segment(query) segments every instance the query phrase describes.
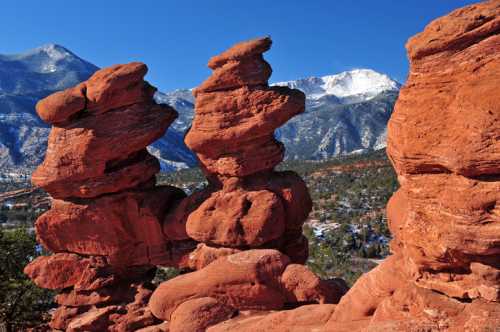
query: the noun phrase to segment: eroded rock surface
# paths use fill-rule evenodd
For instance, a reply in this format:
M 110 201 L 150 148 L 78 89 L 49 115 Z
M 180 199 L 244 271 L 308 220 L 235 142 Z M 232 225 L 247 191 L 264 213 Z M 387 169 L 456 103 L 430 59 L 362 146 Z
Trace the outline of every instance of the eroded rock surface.
M 396 170 L 401 187 L 390 200 L 387 207 L 390 230 L 394 237 L 391 243 L 392 256 L 375 269 L 360 278 L 353 287 L 341 300 L 325 328 L 329 331 L 361 330 L 366 331 L 382 330 L 405 331 L 411 330 L 468 331 L 494 330 L 500 326 L 500 215 L 498 207 L 500 196 L 500 93 L 500 1 L 486 1 L 460 9 L 429 24 L 423 32 L 410 39 L 406 45 L 411 65 L 409 79 L 401 91 L 388 127 L 388 154 Z

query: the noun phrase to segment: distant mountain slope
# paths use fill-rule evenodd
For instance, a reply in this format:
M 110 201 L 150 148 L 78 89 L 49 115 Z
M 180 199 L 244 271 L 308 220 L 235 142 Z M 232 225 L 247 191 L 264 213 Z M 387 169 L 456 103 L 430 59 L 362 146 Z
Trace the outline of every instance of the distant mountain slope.
M 343 154 L 358 153 L 385 148 L 386 126 L 392 112 L 395 101 L 398 95 L 397 91 L 385 91 L 368 100 L 349 104 L 337 103 L 327 96 L 322 97 L 314 103 L 309 103 L 305 113 L 292 119 L 284 126 L 277 131 L 277 136 L 287 147 L 287 159 L 311 159 L 315 160 L 324 159 Z
M 46 138 L 49 131 L 48 126 L 39 119 L 35 112 L 34 107 L 37 101 L 55 91 L 67 88 L 87 79 L 98 68 L 92 64 L 81 59 L 61 46 L 51 44 L 17 55 L 0 55 L 0 168 L 5 169 L 23 167 L 32 168 L 42 161 L 46 145 Z
M 334 75 L 302 79 L 274 84 L 299 89 L 306 93 L 306 112 L 294 118 L 277 131 L 276 135 L 286 146 L 288 159 L 324 159 L 336 155 L 362 152 L 385 147 L 386 126 L 399 90 L 400 84 L 387 76 L 368 69 L 358 69 Z M 18 55 L 0 55 L 0 167 L 4 172 L 8 170 L 24 171 L 32 169 L 43 160 L 49 128 L 38 117 L 35 112 L 35 105 L 38 100 L 56 91 L 67 88 L 85 80 L 99 68 L 80 58 L 62 46 L 49 44 Z M 179 113 L 179 117 L 163 137 L 148 148 L 160 161 L 163 170 L 168 171 L 192 166 L 196 164 L 196 158 L 183 142 L 183 137 L 193 118 L 194 99 L 189 88 L 165 93 L 157 92 L 155 98 L 157 102 L 172 105 Z
M 197 160 L 195 156 L 187 147 L 184 143 L 184 135 L 190 126 L 194 112 L 194 99 L 190 90 L 177 90 L 171 93 L 166 93 L 156 92 L 155 99 L 157 103 L 167 104 L 175 108 L 178 112 L 179 116 L 168 130 L 166 135 L 152 145 L 149 150 L 153 154 L 161 161 L 163 171 L 170 168 L 177 169 L 193 166 L 197 164 Z

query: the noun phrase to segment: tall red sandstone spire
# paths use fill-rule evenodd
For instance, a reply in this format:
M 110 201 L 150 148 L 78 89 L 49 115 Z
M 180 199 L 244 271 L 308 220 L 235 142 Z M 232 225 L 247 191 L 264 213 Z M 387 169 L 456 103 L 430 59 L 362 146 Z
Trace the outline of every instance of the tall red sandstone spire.
M 305 97 L 302 92 L 284 87 L 269 87 L 267 81 L 271 74 L 271 68 L 261 55 L 271 47 L 271 38 L 261 38 L 238 44 L 210 60 L 208 65 L 213 71 L 212 75 L 194 91 L 196 101 L 194 122 L 185 139 L 186 145 L 196 152 L 209 183 L 207 188 L 185 199 L 165 220 L 164 235 L 175 234 L 180 240 L 179 225 L 185 225 L 185 236 L 200 242 L 197 249 L 190 255 L 188 265 L 198 270 L 162 283 L 151 297 L 150 308 L 157 317 L 171 322 L 171 332 L 185 331 L 186 326 L 190 326 L 190 331 L 203 331 L 208 326 L 230 318 L 239 310 L 276 310 L 288 305 L 297 306 L 301 303 L 336 303 L 346 288 L 342 283 L 329 283 L 321 280 L 301 264 L 307 259 L 307 241 L 302 234 L 302 225 L 310 212 L 312 203 L 305 184 L 299 176 L 292 172 L 275 172 L 274 167 L 284 159 L 284 146 L 274 138 L 274 130 L 305 109 Z M 320 309 L 322 321 L 310 322 L 310 326 L 325 323 L 334 306 L 325 304 Z
M 185 199 L 166 219 L 163 227 L 165 236 L 177 239 L 191 238 L 204 244 L 199 247 L 196 257 L 205 257 L 204 252 L 210 252 L 212 258 L 217 252 L 227 254 L 250 248 L 279 248 L 296 262 L 304 262 L 307 256 L 307 241 L 302 235 L 302 225 L 311 209 L 312 203 L 304 182 L 294 172 L 274 172 L 274 167 L 283 160 L 284 146 L 274 138 L 274 130 L 285 123 L 290 118 L 304 111 L 305 96 L 302 92 L 282 87 L 269 87 L 267 81 L 271 73 L 270 65 L 263 59 L 262 53 L 271 48 L 270 38 L 261 38 L 238 44 L 209 61 L 209 67 L 214 70 L 213 74 L 194 91 L 196 97 L 195 114 L 192 126 L 185 138 L 186 143 L 198 156 L 202 167 L 209 181 L 209 187 Z M 192 261 L 190 265 L 199 267 L 208 264 Z
M 185 196 L 181 190 L 167 186 L 155 187 L 155 175 L 159 170 L 159 162 L 145 150 L 149 144 L 163 135 L 177 114 L 171 107 L 156 104 L 152 98 L 155 89 L 142 79 L 148 69 L 143 63 L 132 63 L 99 70 L 87 81 L 73 88 L 53 94 L 37 104 L 37 111 L 42 119 L 53 125 L 50 135 L 45 160 L 33 174 L 32 183 L 43 188 L 54 197 L 51 209 L 39 217 L 35 225 L 38 241 L 54 255 L 36 258 L 24 271 L 41 287 L 61 290 L 55 301 L 60 305 L 50 324 L 53 329 L 73 331 L 104 330 L 129 331 L 156 323 L 146 305 L 153 288 L 147 283 L 153 277 L 155 265 L 172 263 L 171 253 L 166 250 L 167 242 L 161 232 L 161 223 L 168 207 L 175 201 Z

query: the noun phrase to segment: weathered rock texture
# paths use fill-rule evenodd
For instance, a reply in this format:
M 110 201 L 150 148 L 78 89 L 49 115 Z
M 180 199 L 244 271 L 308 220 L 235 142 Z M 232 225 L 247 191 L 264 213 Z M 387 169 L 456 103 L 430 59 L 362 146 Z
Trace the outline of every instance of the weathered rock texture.
M 166 105 L 157 105 L 152 98 L 155 89 L 143 80 L 148 68 L 142 63 L 131 63 L 99 70 L 87 81 L 73 88 L 53 94 L 37 104 L 37 112 L 42 119 L 53 125 L 45 160 L 34 173 L 32 179 L 33 184 L 42 187 L 54 197 L 52 208 L 41 216 L 36 223 L 37 240 L 47 249 L 55 253 L 51 256 L 38 258 L 26 267 L 25 272 L 39 287 L 60 290 L 55 300 L 60 306 L 54 313 L 50 326 L 56 330 L 79 331 L 130 331 L 160 323 L 146 306 L 154 288 L 149 282 L 154 275 L 155 265 L 177 265 L 182 254 L 175 250 L 176 245 L 162 234 L 162 222 L 170 207 L 186 196 L 181 190 L 170 186 L 155 186 L 155 175 L 159 170 L 159 162 L 145 150 L 148 145 L 161 136 L 177 115 L 176 111 Z
M 178 240 L 192 239 L 200 243 L 189 256 L 187 265 L 197 271 L 182 275 L 161 284 L 154 292 L 149 302 L 150 311 L 158 318 L 170 322 L 170 332 L 204 331 L 242 311 L 256 311 L 235 318 L 236 322 L 222 322 L 230 330 L 235 330 L 248 315 L 259 317 L 274 310 L 314 303 L 337 303 L 347 289 L 345 283 L 322 281 L 302 264 L 307 258 L 307 241 L 302 234 L 302 226 L 313 205 L 304 181 L 294 172 L 277 172 L 273 169 L 283 158 L 284 149 L 281 143 L 275 140 L 274 131 L 292 117 L 304 111 L 306 98 L 301 91 L 280 87 L 269 87 L 267 81 L 271 74 L 271 68 L 261 55 L 271 47 L 270 38 L 261 38 L 238 44 L 208 61 L 213 74 L 193 92 L 196 98 L 195 115 L 191 128 L 184 141 L 197 155 L 209 183 L 207 187 L 187 197 L 168 213 L 164 221 L 163 230 L 166 238 Z M 297 323 L 297 331 L 304 326 L 316 327 L 328 319 L 334 305 L 312 311 L 313 324 L 303 325 L 303 317 L 296 318 L 286 314 L 264 319 L 264 323 L 277 329 Z M 275 320 L 280 320 L 279 325 L 272 325 Z
M 424 31 L 409 40 L 407 48 L 411 66 L 408 80 L 401 92 L 388 127 L 388 153 L 397 172 L 401 187 L 390 200 L 387 209 L 390 229 L 394 237 L 391 244 L 393 255 L 372 271 L 361 277 L 353 287 L 341 300 L 326 327 L 328 331 L 366 330 L 417 331 L 492 331 L 500 327 L 500 86 L 500 1 L 489 1 L 459 9 L 431 23 Z

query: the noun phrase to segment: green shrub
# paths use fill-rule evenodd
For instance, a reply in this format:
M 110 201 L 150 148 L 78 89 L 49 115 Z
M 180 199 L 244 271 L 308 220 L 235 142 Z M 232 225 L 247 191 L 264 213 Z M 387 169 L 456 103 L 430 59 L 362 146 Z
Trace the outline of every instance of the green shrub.
M 20 228 L 15 230 L 7 231 L 0 230 L 0 325 L 4 325 L 7 331 L 18 331 L 30 326 L 34 326 L 43 323 L 46 319 L 47 312 L 53 305 L 53 295 L 50 291 L 39 288 L 31 282 L 23 272 L 24 267 L 34 258 L 40 254 L 37 250 L 36 243 L 34 235 L 27 232 L 26 229 Z

